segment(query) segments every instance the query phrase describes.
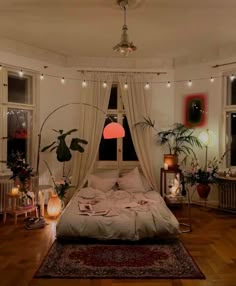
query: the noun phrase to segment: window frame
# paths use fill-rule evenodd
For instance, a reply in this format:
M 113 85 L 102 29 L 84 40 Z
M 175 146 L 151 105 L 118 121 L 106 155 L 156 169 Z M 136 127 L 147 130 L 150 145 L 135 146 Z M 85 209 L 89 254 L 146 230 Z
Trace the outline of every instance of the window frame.
M 98 169 L 112 169 L 116 168 L 124 170 L 125 169 L 131 169 L 135 167 L 139 167 L 140 165 L 138 160 L 136 161 L 123 161 L 123 146 L 122 141 L 123 143 L 123 138 L 117 138 L 117 160 L 115 161 L 104 161 L 106 160 L 99 161 L 99 153 L 98 151 L 97 158 L 95 164 L 95 168 Z M 123 126 L 123 117 L 126 113 L 125 114 L 125 109 L 123 109 L 123 103 L 122 99 L 120 86 L 118 82 L 114 82 L 113 81 L 112 86 L 117 86 L 117 101 L 118 99 L 117 109 L 108 109 L 107 112 L 108 115 L 112 115 L 117 116 L 117 123 L 119 123 Z
M 22 103 L 12 102 L 8 101 L 8 74 L 19 76 L 19 69 L 14 68 L 5 66 L 0 70 L 0 86 L 2 87 L 0 90 L 0 117 L 1 121 L 0 128 L 0 164 L 0 175 L 4 175 L 10 172 L 7 166 L 7 133 L 8 135 L 7 127 L 7 123 L 8 119 L 7 112 L 9 108 L 18 109 L 24 110 L 32 112 L 32 117 L 31 128 L 32 134 L 31 143 L 28 151 L 28 155 L 27 162 L 35 168 L 36 160 L 37 138 L 36 132 L 38 125 L 38 114 L 37 105 L 38 107 L 39 80 L 37 76 L 37 72 L 25 70 L 23 77 L 31 77 L 32 81 L 30 90 L 28 92 L 28 96 L 31 97 L 31 103 Z

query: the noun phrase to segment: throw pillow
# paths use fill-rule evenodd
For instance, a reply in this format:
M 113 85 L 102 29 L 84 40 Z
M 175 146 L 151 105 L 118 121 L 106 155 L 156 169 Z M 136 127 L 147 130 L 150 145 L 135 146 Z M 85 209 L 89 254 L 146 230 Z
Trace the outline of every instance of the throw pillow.
M 117 179 L 115 178 L 101 178 L 97 176 L 91 174 L 88 178 L 88 187 L 90 187 L 101 190 L 105 192 L 107 192 L 111 190 L 116 183 Z

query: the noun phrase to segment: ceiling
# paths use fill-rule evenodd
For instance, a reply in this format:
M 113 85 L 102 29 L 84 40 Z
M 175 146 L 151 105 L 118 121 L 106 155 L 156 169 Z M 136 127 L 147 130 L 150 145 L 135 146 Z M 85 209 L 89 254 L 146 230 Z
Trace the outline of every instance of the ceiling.
M 0 37 L 16 41 L 61 55 L 72 57 L 96 57 L 100 58 L 119 57 L 111 48 L 119 42 L 123 23 L 123 12 L 114 0 L 0 0 Z M 175 58 L 207 52 L 230 46 L 235 46 L 236 42 L 235 32 L 236 22 L 236 0 L 131 0 L 127 9 L 127 17 L 128 33 L 131 40 L 139 49 L 128 57 L 135 58 Z

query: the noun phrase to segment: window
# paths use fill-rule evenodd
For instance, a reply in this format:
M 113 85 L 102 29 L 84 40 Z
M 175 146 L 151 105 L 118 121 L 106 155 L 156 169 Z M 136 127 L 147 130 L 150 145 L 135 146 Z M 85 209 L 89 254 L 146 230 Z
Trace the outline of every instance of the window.
M 226 161 L 227 167 L 232 167 L 236 166 L 236 79 L 233 78 L 231 73 L 226 75 L 224 79 L 225 81 L 225 87 L 226 93 L 224 109 L 225 120 L 226 142 L 226 150 L 230 150 L 227 154 Z
M 7 168 L 7 164 L 11 161 L 13 156 L 17 151 L 22 153 L 28 164 L 33 165 L 34 161 L 33 154 L 33 146 L 36 144 L 33 144 L 35 137 L 33 133 L 35 123 L 36 109 L 35 101 L 36 97 L 35 95 L 36 91 L 36 78 L 34 74 L 29 73 L 19 76 L 18 71 L 6 68 L 3 68 L 0 72 L 0 81 L 3 87 L 0 91 L 0 116 L 1 120 L 0 137 L 3 140 L 0 140 L 0 173 L 6 172 Z
M 116 166 L 120 168 L 125 166 L 129 167 L 138 165 L 138 159 L 135 151 L 130 132 L 123 104 L 118 85 L 113 84 L 111 91 L 110 98 L 108 108 L 108 116 L 105 122 L 105 126 L 110 122 L 110 118 L 115 122 L 122 124 L 125 130 L 125 137 L 116 139 L 106 139 L 106 140 L 102 137 L 100 144 L 97 165 L 100 167 L 107 167 L 111 166 L 115 167 Z

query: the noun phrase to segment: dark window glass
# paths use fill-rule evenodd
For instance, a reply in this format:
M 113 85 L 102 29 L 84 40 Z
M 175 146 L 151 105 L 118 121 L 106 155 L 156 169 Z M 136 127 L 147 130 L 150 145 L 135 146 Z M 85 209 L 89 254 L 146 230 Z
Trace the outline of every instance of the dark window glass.
M 236 80 L 233 80 L 231 84 L 231 105 L 236 105 Z
M 117 101 L 118 97 L 117 96 L 117 86 L 112 86 L 111 91 L 110 98 L 109 102 L 108 109 L 117 109 L 118 106 Z
M 123 139 L 123 161 L 138 161 L 138 160 L 134 147 L 131 136 L 130 131 L 127 120 L 126 116 L 124 116 L 123 119 L 123 126 L 125 130 L 125 136 Z
M 102 161 L 116 161 L 117 159 L 117 139 L 104 139 L 103 136 L 102 136 L 99 149 L 99 160 Z M 107 124 L 111 123 L 111 121 L 108 117 L 105 121 L 105 123 L 104 128 Z M 110 115 L 108 116 L 111 117 L 114 122 L 116 122 L 116 116 Z
M 22 78 L 16 75 L 12 74 L 8 74 L 8 101 L 11 102 L 21 103 L 28 104 L 32 103 L 31 96 L 30 97 L 31 87 L 31 82 L 32 82 L 30 77 L 22 77 Z
M 9 108 L 7 114 L 7 125 L 8 129 L 7 140 L 7 158 L 8 162 L 11 161 L 12 155 L 16 154 L 17 151 L 24 154 L 23 156 L 29 163 L 30 161 L 29 155 L 28 153 L 28 149 L 29 151 L 31 146 L 32 120 L 32 111 L 28 111 L 24 110 L 16 109 Z

